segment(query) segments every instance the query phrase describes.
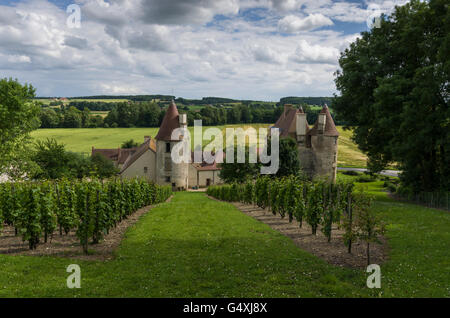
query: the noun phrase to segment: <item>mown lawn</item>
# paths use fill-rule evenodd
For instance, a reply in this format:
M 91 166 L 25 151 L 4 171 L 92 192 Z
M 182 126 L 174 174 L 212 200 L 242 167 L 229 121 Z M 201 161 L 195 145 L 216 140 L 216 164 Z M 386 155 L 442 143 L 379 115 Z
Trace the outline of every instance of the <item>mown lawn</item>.
M 282 297 L 359 296 L 363 293 L 364 277 L 360 272 L 336 268 L 297 248 L 290 240 L 261 223 L 245 215 L 229 204 L 211 200 L 201 193 L 177 193 L 170 203 L 162 204 L 143 217 L 128 233 L 119 250 L 115 260 L 107 262 L 81 261 L 47 257 L 21 257 L 0 255 L 0 297 L 73 296 L 92 297 L 96 296 L 129 297 Z M 64 268 L 73 263 L 81 265 L 82 289 L 70 290 L 65 286 L 67 274 Z
M 390 247 L 390 260 L 381 268 L 384 274 L 382 294 L 391 297 L 450 297 L 450 212 L 441 210 L 427 208 L 417 205 L 399 202 L 389 198 L 382 189 L 383 181 L 367 184 L 366 190 L 375 196 L 376 200 L 373 207 L 387 222 L 387 235 Z
M 378 197 L 374 208 L 385 216 L 389 224 L 387 233 L 391 250 L 389 262 L 381 266 L 383 287 L 379 290 L 370 290 L 365 286 L 366 274 L 363 270 L 344 269 L 332 266 L 295 246 L 290 240 L 261 223 L 241 213 L 230 204 L 211 200 L 200 193 L 177 193 L 170 203 L 161 204 L 146 215 L 128 232 L 114 260 L 108 262 L 71 260 L 51 257 L 24 257 L 0 255 L 0 297 L 103 297 L 107 296 L 114 297 L 361 297 L 371 296 L 404 297 L 450 297 L 450 270 L 449 265 L 450 213 L 391 201 L 381 190 L 381 182 L 369 183 L 369 190 Z M 70 264 L 80 264 L 82 273 L 82 289 L 71 290 L 66 287 L 66 267 Z
M 154 138 L 160 128 L 79 128 L 71 129 L 57 128 L 55 129 L 40 129 L 32 132 L 31 135 L 35 140 L 39 139 L 42 140 L 48 138 L 55 138 L 58 142 L 66 144 L 67 150 L 89 154 L 91 153 L 92 145 L 96 148 L 118 148 L 125 141 L 131 139 L 140 143 L 144 141 L 144 136 L 148 135 Z M 351 135 L 351 131 L 344 131 L 341 127 L 337 127 L 341 135 L 339 139 L 338 150 L 338 166 L 347 167 L 355 167 L 364 168 L 366 165 L 366 157 L 357 147 L 355 143 L 350 139 Z M 245 130 L 250 127 L 254 128 L 258 132 L 258 128 L 268 128 L 270 124 L 239 124 L 235 125 L 217 126 L 224 133 L 224 147 L 226 143 L 225 138 L 226 127 L 235 128 L 241 127 Z M 193 127 L 189 126 L 190 132 L 193 140 Z M 202 142 L 205 145 L 211 142 L 206 140 Z M 209 128 L 205 126 L 204 129 Z

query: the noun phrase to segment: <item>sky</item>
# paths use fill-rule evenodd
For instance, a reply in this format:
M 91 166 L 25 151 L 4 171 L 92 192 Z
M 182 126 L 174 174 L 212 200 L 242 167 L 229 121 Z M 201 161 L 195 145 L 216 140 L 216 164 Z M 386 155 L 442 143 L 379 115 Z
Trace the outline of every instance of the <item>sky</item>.
M 164 94 L 192 98 L 209 96 L 276 101 L 285 96 L 330 96 L 336 93 L 334 74 L 339 68 L 338 60 L 340 53 L 364 31 L 370 31 L 370 20 L 382 13 L 390 13 L 396 5 L 403 5 L 407 0 L 373 0 L 351 1 L 310 0 L 41 0 L 0 0 L 0 78 L 11 77 L 34 86 L 38 96 L 55 96 L 64 97 L 98 95 Z

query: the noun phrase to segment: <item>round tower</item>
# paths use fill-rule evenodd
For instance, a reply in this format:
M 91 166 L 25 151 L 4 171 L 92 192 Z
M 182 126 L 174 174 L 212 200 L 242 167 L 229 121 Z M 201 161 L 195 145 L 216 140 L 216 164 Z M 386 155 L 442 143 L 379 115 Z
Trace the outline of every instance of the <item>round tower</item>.
M 174 102 L 172 101 L 166 112 L 157 135 L 155 138 L 156 140 L 156 182 L 161 185 L 171 185 L 174 190 L 183 190 L 188 189 L 188 178 L 189 164 L 185 160 L 179 163 L 173 161 L 171 155 L 172 151 L 176 146 L 189 148 L 186 147 L 189 140 L 182 135 L 173 138 L 172 135 L 175 129 L 182 128 L 187 128 L 187 119 L 185 114 L 180 115 Z
M 336 180 L 337 166 L 338 140 L 339 134 L 335 126 L 334 122 L 326 104 L 319 114 L 318 118 L 314 126 L 307 134 L 307 143 L 309 143 L 312 149 L 314 157 L 314 175 L 320 177 L 327 177 L 330 181 L 335 182 Z

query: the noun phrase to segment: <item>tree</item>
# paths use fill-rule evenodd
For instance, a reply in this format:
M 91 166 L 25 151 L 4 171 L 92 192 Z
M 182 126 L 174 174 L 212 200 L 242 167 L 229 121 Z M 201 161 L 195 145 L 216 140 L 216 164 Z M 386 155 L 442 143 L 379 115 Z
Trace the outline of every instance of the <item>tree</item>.
M 55 110 L 54 110 L 50 108 L 45 108 L 41 110 L 40 118 L 41 124 L 41 128 L 55 128 L 59 126 L 59 117 Z
M 393 161 L 400 164 L 402 182 L 416 191 L 443 189 L 450 189 L 450 109 L 449 104 L 450 90 L 450 14 L 447 0 L 431 0 L 427 2 L 413 0 L 408 4 L 396 8 L 392 16 L 382 19 L 380 27 L 364 33 L 342 53 L 339 62 L 342 70 L 336 73 L 336 86 L 342 95 L 334 99 L 333 107 L 348 126 L 355 127 L 353 138 L 361 150 L 367 153 L 371 169 L 380 170 Z
M 128 140 L 123 143 L 122 142 L 121 148 L 127 149 L 132 148 L 138 147 L 140 145 L 132 139 L 131 139 L 129 140 Z
M 90 123 L 91 115 L 89 108 L 86 107 L 85 106 L 81 112 L 81 116 L 82 122 L 81 126 L 84 128 L 85 128 L 89 127 Z
M 69 109 L 64 112 L 64 127 L 67 128 L 78 128 L 82 127 L 83 120 L 81 111 L 72 106 Z
M 40 107 L 32 100 L 35 96 L 35 89 L 30 85 L 26 84 L 22 85 L 15 79 L 0 79 L 0 171 L 5 171 L 20 177 L 23 173 L 32 171 L 38 168 L 30 160 L 30 140 L 29 133 L 38 128 L 40 124 L 39 117 Z
M 370 265 L 370 243 L 381 243 L 379 238 L 385 231 L 385 226 L 380 217 L 374 210 L 370 208 L 373 201 L 373 197 L 366 195 L 361 188 L 361 192 L 357 193 L 354 197 L 354 203 L 353 210 L 355 218 L 355 226 L 357 229 L 357 237 L 365 242 L 366 242 L 367 265 Z
M 238 146 L 234 146 L 234 162 L 232 163 L 225 160 L 223 164 L 221 164 L 221 169 L 219 173 L 221 179 L 226 183 L 241 182 L 247 179 L 254 179 L 259 175 L 260 171 L 260 163 L 249 163 L 249 148 L 245 147 L 245 163 L 237 163 Z
M 65 174 L 65 177 L 82 179 L 83 177 L 90 176 L 93 169 L 91 162 L 90 157 L 85 156 L 82 154 L 68 151 L 66 154 L 67 159 L 66 166 L 68 170 Z
M 145 102 L 139 104 L 139 109 L 138 113 L 137 126 L 142 127 L 157 127 L 159 124 L 159 117 L 161 110 L 157 104 L 153 102 L 151 103 Z
M 38 164 L 41 169 L 41 171 L 37 173 L 35 177 L 45 179 L 56 179 L 61 178 L 69 174 L 69 169 L 68 164 L 69 158 L 63 144 L 58 144 L 56 140 L 48 138 L 45 140 L 40 140 L 36 141 L 35 145 L 36 149 L 32 159 Z
M 278 178 L 279 177 L 293 175 L 299 175 L 300 171 L 300 162 L 299 160 L 297 144 L 295 140 L 289 137 L 280 139 L 279 154 L 279 169 L 277 173 Z
M 92 174 L 100 178 L 107 178 L 111 177 L 119 172 L 117 168 L 114 166 L 113 162 L 102 155 L 98 153 L 97 153 L 90 158 L 92 170 Z

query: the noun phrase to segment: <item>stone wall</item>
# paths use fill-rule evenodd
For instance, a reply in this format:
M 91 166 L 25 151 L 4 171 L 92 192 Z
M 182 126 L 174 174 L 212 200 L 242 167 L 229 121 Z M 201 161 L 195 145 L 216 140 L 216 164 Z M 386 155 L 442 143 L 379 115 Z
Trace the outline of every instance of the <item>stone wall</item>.
M 140 156 L 137 160 L 124 171 L 121 173 L 121 177 L 127 178 L 142 177 L 150 181 L 156 182 L 156 154 L 152 150 L 148 149 L 144 154 Z
M 337 157 L 338 141 L 338 137 L 325 136 L 321 135 L 311 136 L 311 144 L 312 150 L 314 154 L 314 177 L 327 177 L 330 181 L 335 182 L 336 178 L 337 166 Z
M 172 185 L 176 191 L 179 188 L 188 189 L 188 163 L 180 163 L 178 164 L 173 162 L 171 156 L 171 152 L 166 152 L 166 141 L 158 140 L 156 144 L 156 167 L 157 183 L 161 185 Z M 176 144 L 185 141 L 170 141 L 170 149 L 172 150 Z M 170 177 L 170 182 L 167 181 L 167 177 Z

